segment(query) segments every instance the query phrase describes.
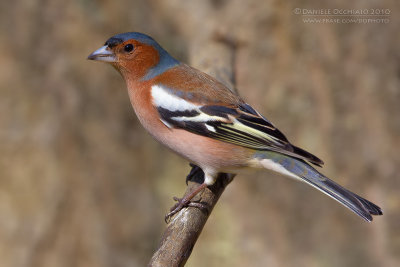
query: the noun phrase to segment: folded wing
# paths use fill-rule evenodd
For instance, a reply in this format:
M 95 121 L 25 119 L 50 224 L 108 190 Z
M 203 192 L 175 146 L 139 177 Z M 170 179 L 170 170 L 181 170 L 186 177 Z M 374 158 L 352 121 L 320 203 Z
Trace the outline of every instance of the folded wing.
M 158 101 L 160 104 L 156 105 L 162 121 L 167 127 L 184 129 L 190 132 L 222 141 L 253 149 L 258 150 L 270 150 L 301 159 L 306 160 L 316 165 L 321 166 L 324 162 L 310 153 L 291 144 L 287 139 L 273 124 L 247 104 L 243 102 L 237 105 L 228 106 L 224 105 L 197 105 L 193 104 L 187 105 L 181 103 L 179 108 L 175 105 L 171 108 L 172 104 L 161 104 L 164 102 Z M 167 100 L 171 102 L 173 98 Z

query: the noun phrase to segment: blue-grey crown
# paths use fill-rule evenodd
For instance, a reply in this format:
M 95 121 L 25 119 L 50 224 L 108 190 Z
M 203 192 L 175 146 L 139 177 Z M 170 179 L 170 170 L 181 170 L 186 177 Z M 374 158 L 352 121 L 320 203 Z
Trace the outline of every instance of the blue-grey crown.
M 126 32 L 128 33 L 124 33 L 118 34 L 110 38 L 106 41 L 105 45 L 112 47 L 117 45 L 123 42 L 133 39 L 146 44 L 151 45 L 155 47 L 160 47 L 159 45 L 154 39 L 147 35 L 142 33 L 136 32 Z

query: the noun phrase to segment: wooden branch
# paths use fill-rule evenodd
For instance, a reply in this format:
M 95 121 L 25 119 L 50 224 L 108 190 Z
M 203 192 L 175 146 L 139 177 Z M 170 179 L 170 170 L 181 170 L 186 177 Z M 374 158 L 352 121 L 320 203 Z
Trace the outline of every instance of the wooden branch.
M 175 215 L 167 226 L 160 243 L 159 247 L 151 259 L 149 266 L 166 267 L 184 266 L 191 253 L 194 246 L 208 218 L 222 193 L 226 187 L 233 179 L 234 174 L 220 174 L 215 184 L 205 190 L 194 198 L 193 201 L 199 201 L 209 207 L 208 212 L 193 207 L 185 208 Z M 190 59 L 192 65 L 216 78 L 225 84 L 233 91 L 234 85 L 234 59 L 235 47 L 233 43 L 217 36 L 205 43 L 197 41 L 191 46 Z M 196 166 L 192 165 L 192 169 L 189 183 L 185 195 L 199 185 L 204 179 L 204 173 Z

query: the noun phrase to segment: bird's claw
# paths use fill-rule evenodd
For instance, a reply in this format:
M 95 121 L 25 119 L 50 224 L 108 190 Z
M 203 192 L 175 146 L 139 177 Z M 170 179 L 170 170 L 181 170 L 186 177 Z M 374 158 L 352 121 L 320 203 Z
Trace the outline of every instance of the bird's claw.
M 209 208 L 208 205 L 200 202 L 193 202 L 184 198 L 173 197 L 173 200 L 177 202 L 172 208 L 171 206 L 170 212 L 168 212 L 165 216 L 165 222 L 168 224 L 173 216 L 181 210 L 186 207 L 195 207 L 201 210 L 203 210 L 207 212 L 208 213 L 209 212 Z

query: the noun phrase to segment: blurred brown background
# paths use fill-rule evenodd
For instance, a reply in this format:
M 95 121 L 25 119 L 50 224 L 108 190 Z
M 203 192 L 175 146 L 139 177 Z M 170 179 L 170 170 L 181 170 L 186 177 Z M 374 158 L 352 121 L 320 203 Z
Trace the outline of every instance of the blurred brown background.
M 6 1 L 0 4 L 0 266 L 32 267 L 95 266 L 145 266 L 156 247 L 165 226 L 163 217 L 173 202 L 170 197 L 184 193 L 188 164 L 159 145 L 142 129 L 131 108 L 123 80 L 111 67 L 86 60 L 87 55 L 99 47 L 113 34 L 129 31 L 144 32 L 154 37 L 175 57 L 187 63 L 201 46 L 194 46 L 217 32 L 239 42 L 235 59 L 236 85 L 241 95 L 282 130 L 292 142 L 316 154 L 325 161 L 324 173 L 341 184 L 381 206 L 385 215 L 368 224 L 334 201 L 310 187 L 268 172 L 240 175 L 228 187 L 209 220 L 187 264 L 193 266 L 400 266 L 400 156 L 400 101 L 399 6 L 397 1 L 296 1 L 292 3 L 259 0 L 169 1 L 93 1 L 85 0 L 63 1 Z M 304 23 L 301 16 L 293 13 L 294 8 L 355 8 L 359 9 L 382 8 L 391 10 L 390 23 Z

